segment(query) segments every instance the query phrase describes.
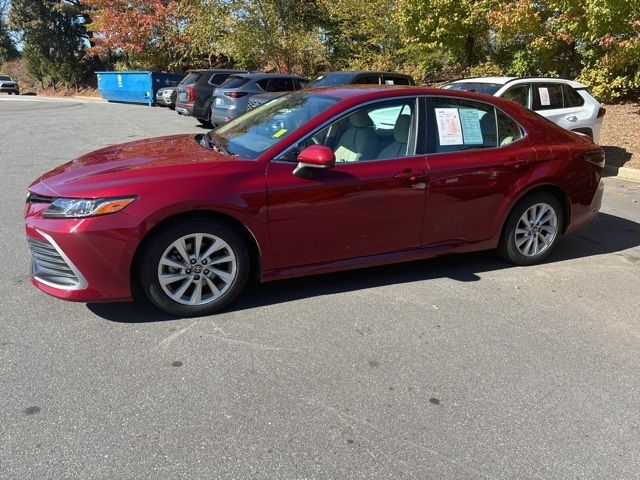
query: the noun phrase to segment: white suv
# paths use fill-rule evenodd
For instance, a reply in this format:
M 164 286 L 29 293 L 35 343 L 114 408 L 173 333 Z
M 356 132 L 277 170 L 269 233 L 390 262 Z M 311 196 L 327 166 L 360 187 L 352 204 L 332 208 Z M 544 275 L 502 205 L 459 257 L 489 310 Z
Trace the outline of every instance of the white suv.
M 601 126 L 606 110 L 587 90 L 585 85 L 574 81 L 554 78 L 491 77 L 480 77 L 457 80 L 449 83 L 442 88 L 449 89 L 472 91 L 504 98 L 520 104 L 534 111 L 566 129 L 585 134 L 592 138 L 595 143 L 599 143 Z

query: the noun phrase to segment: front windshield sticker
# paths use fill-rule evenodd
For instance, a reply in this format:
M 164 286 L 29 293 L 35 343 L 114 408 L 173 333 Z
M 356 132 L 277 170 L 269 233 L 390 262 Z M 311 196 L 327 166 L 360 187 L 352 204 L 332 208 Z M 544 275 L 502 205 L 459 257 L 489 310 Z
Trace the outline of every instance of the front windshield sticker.
M 435 112 L 439 136 L 439 141 L 440 145 L 463 145 L 463 137 L 459 113 L 457 108 L 435 108 Z
M 483 138 L 480 123 L 479 114 L 484 116 L 484 112 L 474 109 L 460 108 L 459 113 L 464 139 L 464 144 L 483 144 Z
M 272 135 L 273 138 L 278 138 L 285 134 L 287 131 L 288 130 L 283 128 L 279 130 Z
M 539 87 L 538 90 L 539 90 L 540 102 L 542 106 L 549 106 L 550 104 L 550 97 L 549 92 L 547 87 Z
M 353 162 L 357 160 L 357 153 L 350 150 L 343 146 L 341 146 L 336 149 L 335 154 L 336 162 Z

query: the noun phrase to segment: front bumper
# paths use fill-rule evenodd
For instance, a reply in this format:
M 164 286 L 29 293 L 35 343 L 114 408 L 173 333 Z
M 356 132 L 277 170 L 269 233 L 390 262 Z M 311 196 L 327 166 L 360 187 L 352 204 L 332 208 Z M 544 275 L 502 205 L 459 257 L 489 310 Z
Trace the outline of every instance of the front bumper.
M 135 250 L 142 236 L 138 221 L 124 212 L 98 217 L 82 219 L 46 219 L 41 215 L 48 205 L 44 204 L 27 204 L 25 215 L 25 227 L 28 240 L 31 244 L 32 260 L 31 283 L 44 292 L 58 298 L 74 301 L 111 301 L 131 299 L 131 266 Z M 52 272 L 62 277 L 58 278 Z
M 19 92 L 19 87 L 17 86 L 6 86 L 2 85 L 4 86 L 0 86 L 0 92 Z

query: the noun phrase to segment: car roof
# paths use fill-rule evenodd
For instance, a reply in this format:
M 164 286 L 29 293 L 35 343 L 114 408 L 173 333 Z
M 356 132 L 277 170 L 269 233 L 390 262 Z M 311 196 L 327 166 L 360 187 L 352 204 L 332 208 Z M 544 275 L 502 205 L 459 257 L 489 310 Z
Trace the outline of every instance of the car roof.
M 462 83 L 480 83 L 506 85 L 508 83 L 528 83 L 532 82 L 539 83 L 561 83 L 569 85 L 575 88 L 586 88 L 586 85 L 572 80 L 549 77 L 526 77 L 495 76 L 491 77 L 472 77 L 459 79 L 449 82 L 449 84 Z
M 245 73 L 244 72 L 233 76 L 237 76 L 252 79 L 277 78 L 289 78 L 306 79 L 300 75 L 292 74 L 271 73 L 257 72 L 253 72 Z
M 394 72 L 378 71 L 369 71 L 348 70 L 344 71 L 338 71 L 324 72 L 318 75 L 326 76 L 337 75 L 342 75 L 344 74 L 356 76 L 357 75 L 392 75 L 402 77 L 409 77 L 409 75 L 401 73 Z

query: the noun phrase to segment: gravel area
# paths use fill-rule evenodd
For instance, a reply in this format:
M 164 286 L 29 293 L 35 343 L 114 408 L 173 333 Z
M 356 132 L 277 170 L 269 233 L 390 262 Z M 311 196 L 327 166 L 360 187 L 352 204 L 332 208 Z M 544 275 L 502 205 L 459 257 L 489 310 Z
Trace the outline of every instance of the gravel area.
M 605 116 L 601 133 L 601 144 L 606 153 L 606 164 L 610 166 L 633 168 L 640 169 L 640 103 L 631 103 L 612 105 L 606 105 L 607 112 Z

